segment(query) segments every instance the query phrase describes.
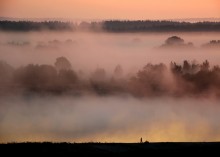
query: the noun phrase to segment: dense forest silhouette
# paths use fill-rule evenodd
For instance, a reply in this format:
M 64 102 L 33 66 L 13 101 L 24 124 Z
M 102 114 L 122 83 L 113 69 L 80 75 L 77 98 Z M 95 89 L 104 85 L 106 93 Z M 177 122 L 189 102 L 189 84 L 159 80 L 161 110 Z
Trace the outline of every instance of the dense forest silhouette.
M 112 32 L 149 32 L 153 31 L 158 32 L 177 31 L 187 31 L 191 32 L 208 31 L 220 31 L 220 22 L 198 22 L 194 23 L 186 22 L 164 21 L 153 21 L 149 20 L 143 21 L 142 20 L 136 21 L 121 21 L 114 20 L 110 21 L 105 21 L 103 26 L 104 30 Z
M 2 94 L 21 93 L 52 94 L 68 94 L 78 96 L 86 94 L 99 95 L 108 95 L 129 94 L 138 97 L 170 96 L 180 97 L 185 96 L 193 96 L 197 97 L 202 96 L 220 96 L 220 69 L 219 65 L 211 66 L 207 60 L 200 64 L 194 61 L 192 62 L 184 60 L 182 64 L 179 64 L 175 62 L 171 62 L 169 66 L 162 63 L 158 64 L 154 64 L 148 63 L 141 69 L 132 76 L 129 76 L 123 72 L 123 68 L 119 65 L 112 71 L 112 75 L 110 77 L 106 75 L 105 69 L 101 68 L 97 68 L 86 79 L 81 76 L 82 72 L 76 72 L 67 58 L 63 57 L 56 58 L 55 65 L 37 65 L 31 64 L 17 68 L 14 68 L 2 60 L 0 63 L 0 82 L 1 86 L 0 91 Z
M 220 40 L 211 40 L 210 42 L 202 45 L 203 48 L 220 48 Z
M 0 21 L 0 30 L 5 31 L 38 31 L 42 30 L 59 31 L 66 31 L 85 30 L 96 31 L 119 32 L 157 32 L 180 31 L 192 32 L 207 31 L 211 32 L 216 31 L 220 31 L 220 22 L 197 22 L 193 23 L 187 22 L 163 21 L 142 20 L 134 21 L 111 20 L 107 21 L 95 22 L 82 22 L 78 24 L 70 22 L 52 21 L 39 22 L 27 21 L 7 21 L 3 20 L 5 21 Z
M 44 30 L 57 31 L 73 31 L 75 29 L 75 25 L 74 24 L 69 22 L 53 21 L 38 22 L 28 21 L 0 21 L 0 30 L 5 31 L 40 31 Z

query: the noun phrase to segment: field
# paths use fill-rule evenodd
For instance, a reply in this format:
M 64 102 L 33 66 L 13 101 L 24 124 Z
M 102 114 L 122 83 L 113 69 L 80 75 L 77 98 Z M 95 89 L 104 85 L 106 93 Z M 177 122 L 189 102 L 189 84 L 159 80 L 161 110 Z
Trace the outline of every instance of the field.
M 68 143 L 19 143 L 1 144 L 0 149 L 2 154 L 13 155 L 14 152 L 18 156 L 24 156 L 33 154 L 41 156 L 44 155 L 57 155 L 68 156 L 72 155 L 85 156 L 126 156 L 134 156 L 163 155 L 194 155 L 192 154 L 199 155 L 212 155 L 217 154 L 220 147 L 220 143 L 216 142 L 214 143 L 74 143 L 76 144 Z

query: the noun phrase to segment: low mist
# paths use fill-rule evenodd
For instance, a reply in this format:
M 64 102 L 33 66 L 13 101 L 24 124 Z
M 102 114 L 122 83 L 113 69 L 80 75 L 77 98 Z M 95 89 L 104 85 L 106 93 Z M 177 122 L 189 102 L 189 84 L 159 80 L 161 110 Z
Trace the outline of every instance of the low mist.
M 22 65 L 33 64 L 53 64 L 56 58 L 62 56 L 68 58 L 76 71 L 81 70 L 89 72 L 99 67 L 105 68 L 107 70 L 111 72 L 113 67 L 119 64 L 123 67 L 125 71 L 130 72 L 138 69 L 142 67 L 147 63 L 158 63 L 162 62 L 168 64 L 172 61 L 181 62 L 184 60 L 197 60 L 199 63 L 207 59 L 213 64 L 217 64 L 220 58 L 218 49 L 201 49 L 202 45 L 212 40 L 219 40 L 219 33 L 172 33 L 174 32 L 166 33 L 102 33 L 76 32 L 72 33 L 68 32 L 49 32 L 43 31 L 45 32 L 9 33 L 11 32 L 6 33 L 0 32 L 0 49 L 1 47 L 0 56 L 1 60 L 6 60 L 9 64 L 17 67 Z M 188 42 L 192 42 L 196 49 L 188 50 L 181 49 L 175 50 L 157 50 L 163 44 L 168 37 L 176 35 Z
M 215 100 L 197 99 L 192 99 L 188 98 L 182 99 L 160 98 L 156 99 L 138 99 L 131 97 L 83 97 L 79 98 L 67 97 L 28 97 L 16 96 L 18 97 L 1 98 L 0 115 L 0 142 L 50 141 L 55 142 L 60 142 L 64 141 L 69 142 L 139 142 L 141 137 L 145 140 L 152 142 L 169 141 L 220 141 L 219 133 L 220 129 L 219 121 L 220 115 L 220 109 L 219 102 Z

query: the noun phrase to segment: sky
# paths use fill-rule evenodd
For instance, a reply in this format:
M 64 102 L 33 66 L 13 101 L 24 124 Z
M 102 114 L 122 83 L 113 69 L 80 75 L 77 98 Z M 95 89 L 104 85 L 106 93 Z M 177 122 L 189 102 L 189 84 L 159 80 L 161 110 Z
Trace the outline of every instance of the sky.
M 36 0 L 0 0 L 0 17 L 30 18 L 60 18 L 83 19 L 141 19 L 139 20 L 148 19 L 172 19 L 195 18 L 220 18 L 220 0 L 119 0 L 55 0 L 46 0 L 42 1 Z

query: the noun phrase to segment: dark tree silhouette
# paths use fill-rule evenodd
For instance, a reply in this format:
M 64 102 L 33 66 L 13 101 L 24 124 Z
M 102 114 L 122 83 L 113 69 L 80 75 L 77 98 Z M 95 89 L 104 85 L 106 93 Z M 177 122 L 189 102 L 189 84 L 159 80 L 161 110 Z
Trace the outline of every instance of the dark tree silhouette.
M 177 65 L 175 62 L 171 62 L 170 65 L 171 71 L 175 74 L 181 74 L 182 72 L 182 66 L 181 65 Z
M 154 64 L 156 65 L 151 64 L 147 64 L 143 69 L 138 72 L 136 77 L 133 79 L 132 80 L 132 85 L 135 85 L 131 87 L 132 92 L 139 92 L 133 94 L 144 95 L 142 96 L 149 95 L 157 95 L 162 94 L 160 93 L 166 90 L 167 90 L 166 83 L 163 81 L 161 81 L 161 78 L 164 78 L 164 74 L 167 72 L 167 68 L 164 64 L 160 63 L 162 64 Z M 136 87 L 138 90 L 139 91 L 134 90 Z
M 97 81 L 104 81 L 106 78 L 106 73 L 105 69 L 101 68 L 98 68 L 93 72 L 92 76 L 92 80 Z
M 18 69 L 15 73 L 15 82 L 19 84 L 28 89 L 35 91 L 48 90 L 53 87 L 56 86 L 56 82 L 57 74 L 56 70 L 53 66 L 47 65 L 36 65 L 30 64 L 30 65 Z
M 203 48 L 220 48 L 220 40 L 211 40 L 210 42 L 202 45 Z
M 6 83 L 9 83 L 13 76 L 14 68 L 4 61 L 0 61 L 0 84 L 1 84 L 0 86 L 4 86 Z
M 123 74 L 123 70 L 121 66 L 122 65 L 117 65 L 114 70 L 114 76 L 117 77 L 121 77 Z
M 78 80 L 78 78 L 76 74 L 73 70 L 60 70 L 58 74 L 60 86 L 68 87 L 69 86 L 75 84 Z
M 165 40 L 165 43 L 161 46 L 159 47 L 164 48 L 193 48 L 194 46 L 192 42 L 186 43 L 185 43 L 183 39 L 177 36 L 172 36 Z
M 173 37 L 169 37 L 165 42 L 166 44 L 171 45 L 179 45 L 184 44 L 184 40 L 182 38 L 175 36 L 171 36 Z
M 183 63 L 183 73 L 190 73 L 191 71 L 191 65 L 190 64 L 186 59 Z
M 201 71 L 209 71 L 210 65 L 208 61 L 206 60 L 207 61 L 203 62 L 201 66 L 200 65 Z
M 136 21 L 126 21 L 113 20 L 109 21 L 104 21 L 103 25 L 103 29 L 110 32 L 150 32 L 154 31 L 156 32 L 160 32 L 181 31 L 195 32 L 204 31 L 220 31 L 220 22 L 198 22 L 194 23 L 186 22 L 166 21 L 152 21 L 148 20 L 144 21 L 140 20 Z
M 57 31 L 72 31 L 76 29 L 75 26 L 76 28 L 75 24 L 67 22 L 53 21 L 46 22 L 42 22 L 24 21 L 0 21 L 0 30 L 7 31 L 40 31 L 44 30 Z
M 58 71 L 63 70 L 70 70 L 72 68 L 71 64 L 68 60 L 68 59 L 64 57 L 60 57 L 56 59 L 55 66 Z

